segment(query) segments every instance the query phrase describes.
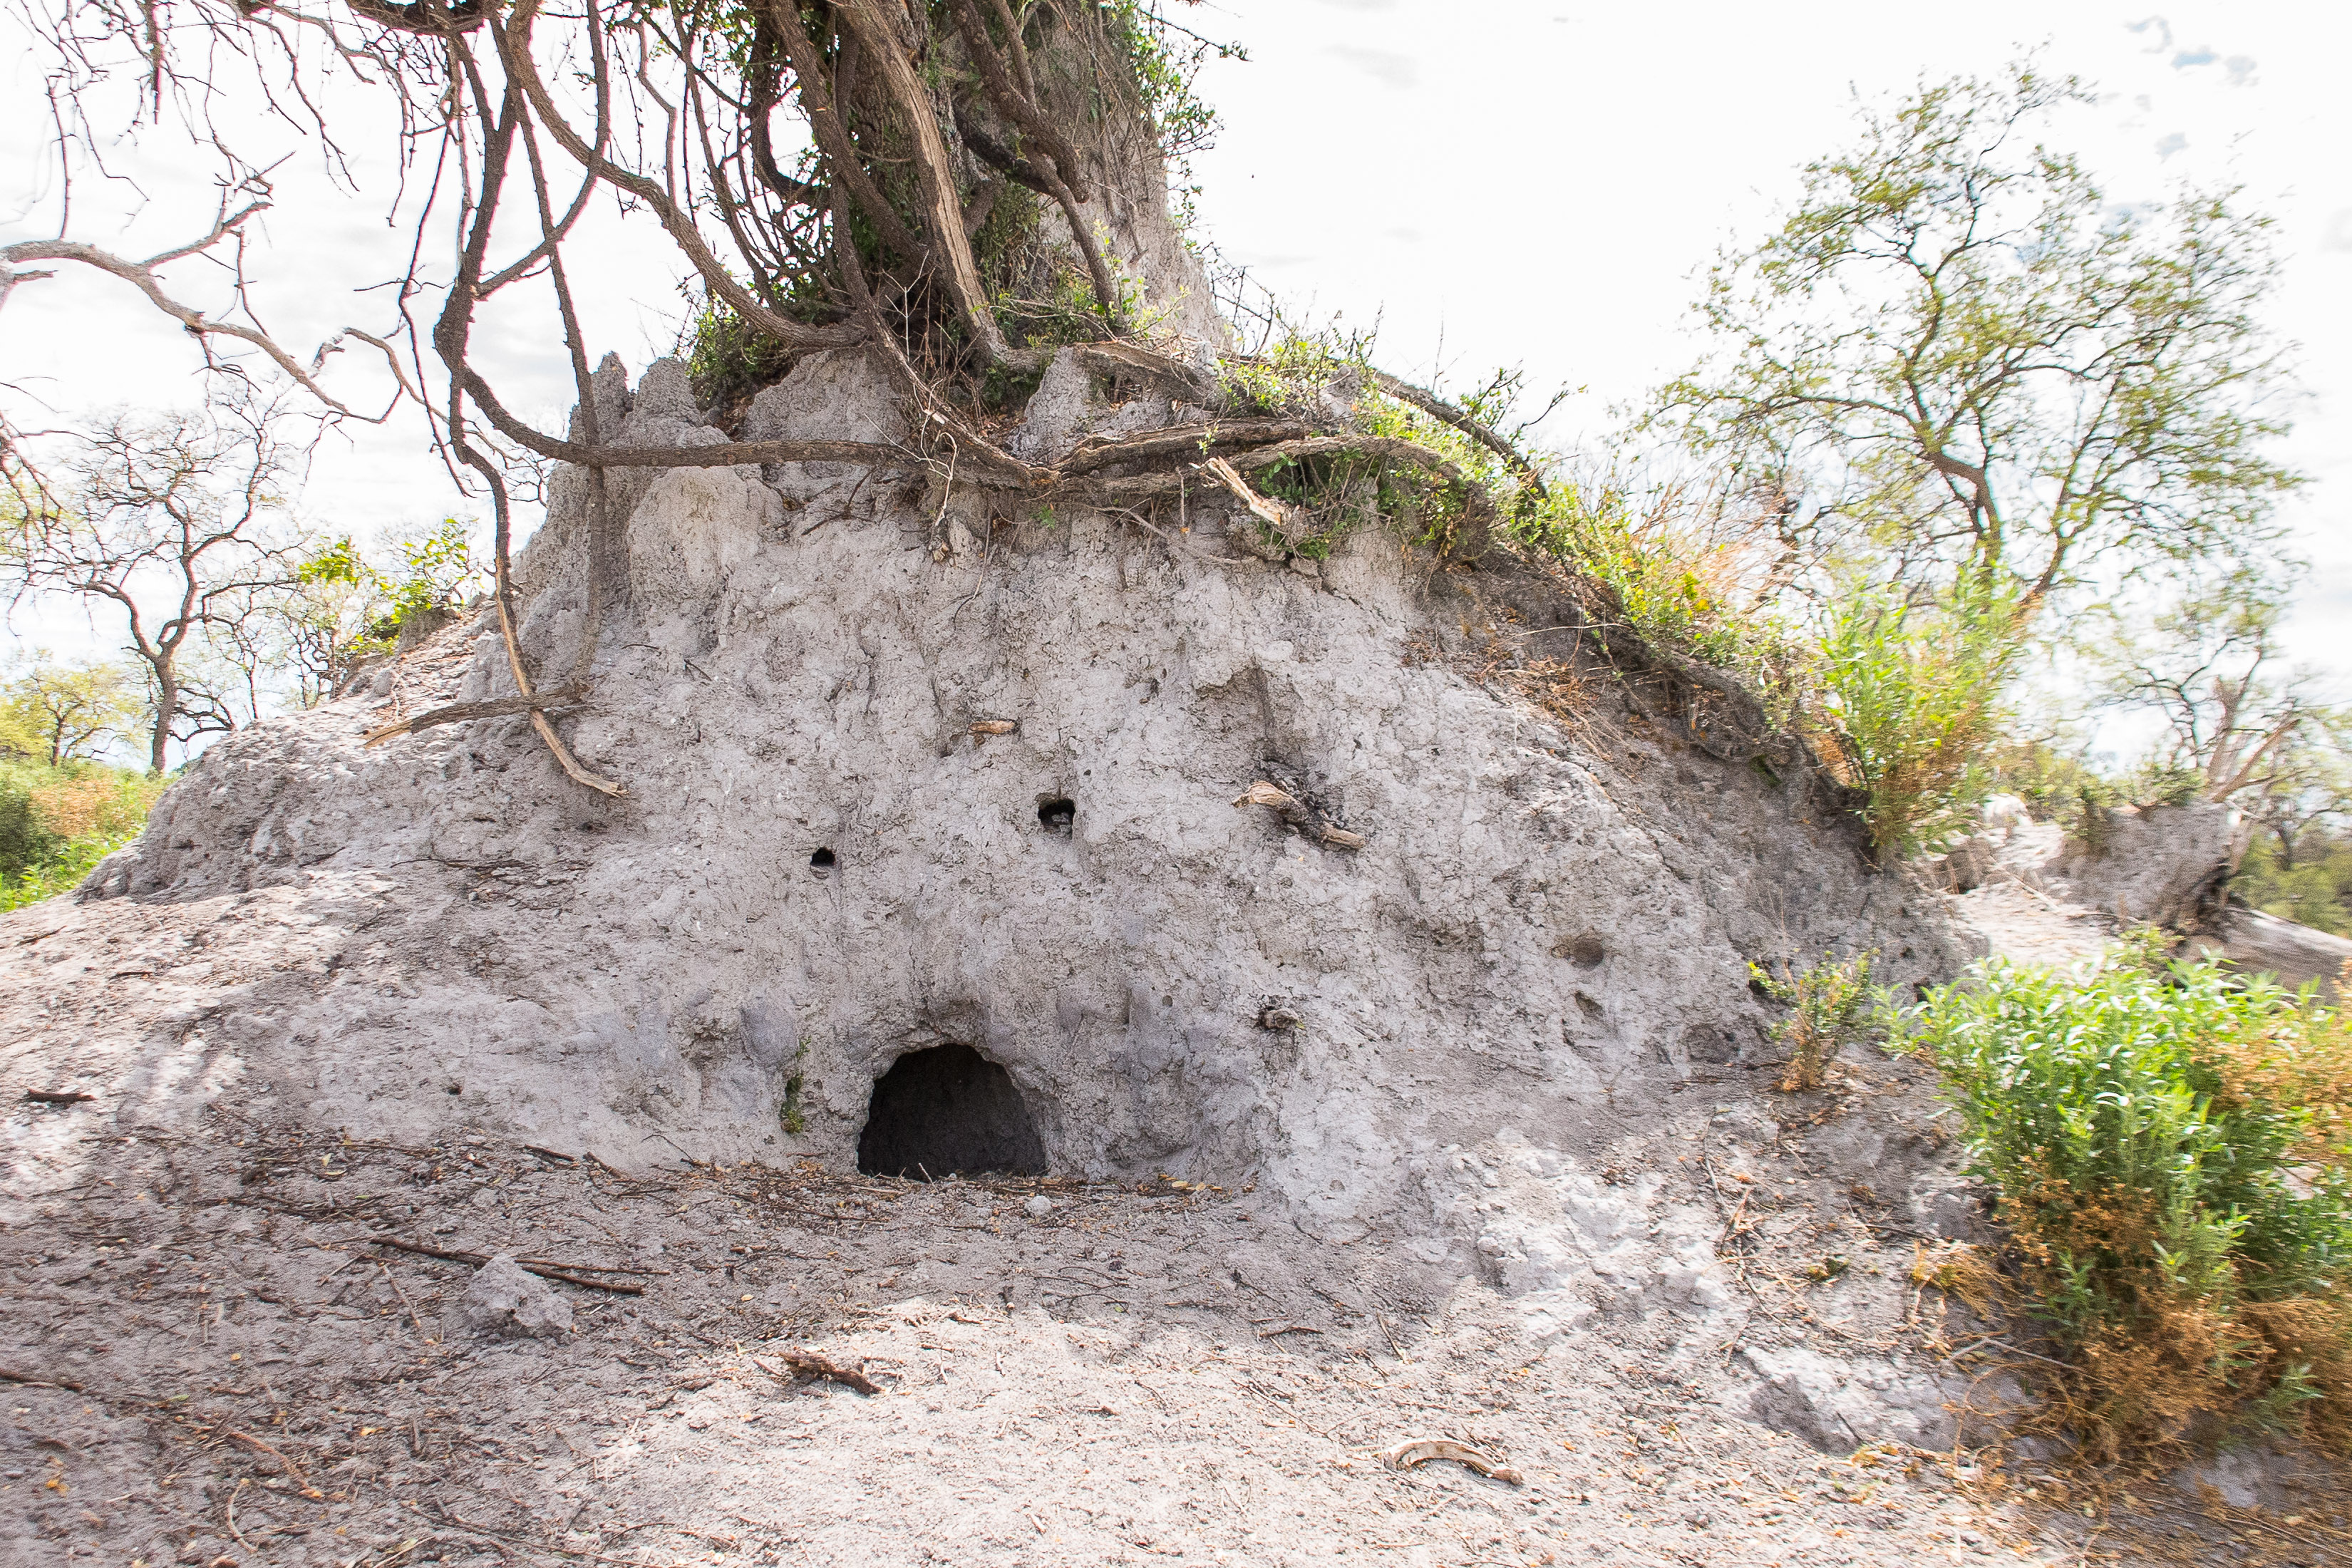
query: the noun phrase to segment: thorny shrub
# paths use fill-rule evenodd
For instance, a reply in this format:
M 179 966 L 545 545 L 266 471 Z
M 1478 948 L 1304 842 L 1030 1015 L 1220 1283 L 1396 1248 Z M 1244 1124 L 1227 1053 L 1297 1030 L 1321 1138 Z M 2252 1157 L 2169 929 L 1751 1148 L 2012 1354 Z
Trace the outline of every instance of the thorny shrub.
M 1790 1052 L 1778 1087 L 1790 1093 L 1817 1089 L 1828 1084 L 1836 1057 L 1846 1045 L 1885 1036 L 1890 1022 L 1890 1005 L 1885 990 L 1870 983 L 1874 953 L 1865 952 L 1840 960 L 1826 953 L 1820 963 L 1801 968 L 1788 963 L 1778 973 L 1763 965 L 1749 964 L 1754 982 L 1769 995 L 1791 1010 L 1773 1026 L 1772 1038 Z
M 2290 995 L 2265 979 L 2240 980 L 2217 963 L 2165 963 L 2159 938 L 2147 932 L 2102 963 L 2068 973 L 1990 961 L 1963 982 L 1934 991 L 1909 1015 L 1906 1038 L 1937 1062 L 1962 1118 L 1973 1172 L 1996 1192 L 2019 1283 L 2062 1358 L 2047 1415 L 2096 1460 L 2261 1432 L 2299 1429 L 2341 1448 L 2352 1438 L 2352 1017 L 2320 1002 L 2314 987 Z

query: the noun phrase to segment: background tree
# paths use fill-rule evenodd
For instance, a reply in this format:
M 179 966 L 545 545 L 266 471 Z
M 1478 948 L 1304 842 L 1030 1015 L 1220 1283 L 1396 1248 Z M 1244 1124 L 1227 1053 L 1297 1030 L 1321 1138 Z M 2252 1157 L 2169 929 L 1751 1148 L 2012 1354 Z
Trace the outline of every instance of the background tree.
M 2287 600 L 2283 585 L 2261 572 L 2242 568 L 2211 584 L 2189 586 L 2137 626 L 2121 621 L 2093 656 L 2103 675 L 2104 702 L 2113 710 L 2156 714 L 2165 731 L 2142 764 L 2142 772 L 2184 799 L 2245 803 L 2268 798 L 2291 817 L 2297 801 L 2322 777 L 2346 719 L 2319 697 L 2315 676 L 2286 668 L 2278 653 L 2279 625 Z
M 57 660 L 46 649 L 36 652 L 25 668 L 0 685 L 0 726 L 29 754 L 56 768 L 71 760 L 97 758 L 113 739 L 132 735 L 145 707 L 136 679 L 121 664 L 110 661 L 68 664 Z
M 2185 193 L 2166 208 L 2115 209 L 2074 158 L 2033 138 L 2059 109 L 2089 97 L 2074 79 L 2043 78 L 2027 64 L 2001 82 L 1965 79 L 1925 86 L 1890 111 L 1866 108 L 1857 145 L 1805 169 L 1800 200 L 1763 242 L 1723 256 L 1697 310 L 1715 352 L 1662 394 L 1654 418 L 1694 447 L 1729 464 L 1744 481 L 1788 498 L 1781 533 L 1788 552 L 1811 567 L 1843 562 L 1933 597 L 1966 574 L 2014 598 L 2026 618 L 2085 578 L 2242 553 L 2269 539 L 2273 502 L 2300 478 L 2266 456 L 2266 443 L 2284 433 L 2282 355 L 2258 314 L 2273 273 L 2263 219 L 2239 210 L 2234 193 Z
M 291 699 L 306 707 L 326 699 L 345 683 L 362 661 L 394 652 L 404 639 L 427 635 L 488 585 L 490 568 L 476 555 L 472 521 L 450 516 L 426 530 L 384 540 L 373 559 L 347 534 L 314 546 L 297 568 L 294 591 L 278 600 L 278 658 L 281 674 L 292 681 Z
M 289 582 L 299 540 L 282 497 L 297 460 L 276 405 L 232 387 L 198 412 L 145 419 L 121 416 L 87 441 L 66 468 L 70 479 L 58 500 L 13 518 L 0 543 L 0 575 L 17 604 L 34 595 L 70 595 L 121 634 L 125 655 L 135 661 L 148 687 L 148 770 L 160 774 L 167 766 L 167 748 L 185 719 L 188 666 L 208 635 L 225 633 L 259 612 L 267 595 Z

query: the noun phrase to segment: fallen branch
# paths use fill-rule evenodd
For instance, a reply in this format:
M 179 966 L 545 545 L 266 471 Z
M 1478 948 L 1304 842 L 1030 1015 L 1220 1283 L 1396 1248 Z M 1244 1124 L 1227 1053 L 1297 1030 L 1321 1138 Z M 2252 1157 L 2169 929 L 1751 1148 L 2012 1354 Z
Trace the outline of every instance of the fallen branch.
M 1226 489 L 1250 511 L 1286 541 L 1289 536 L 1290 520 L 1287 510 L 1278 502 L 1259 494 L 1242 477 L 1230 461 L 1223 458 L 1213 458 L 1201 466 L 1205 472 Z
M 882 1387 L 859 1371 L 843 1366 L 809 1352 L 785 1351 L 779 1357 L 801 1381 L 830 1380 L 866 1395 L 879 1394 L 884 1392 Z M 753 1357 L 754 1363 L 772 1375 L 784 1376 Z
M 1523 1473 L 1477 1448 L 1444 1437 L 1423 1437 L 1403 1440 L 1381 1452 L 1379 1457 L 1392 1468 L 1411 1468 L 1433 1459 L 1449 1459 L 1484 1475 L 1517 1486 L 1526 1484 Z
M 599 1271 L 594 1265 L 554 1264 L 542 1260 L 518 1260 L 518 1267 L 535 1276 L 614 1293 L 635 1296 L 643 1294 L 643 1286 L 625 1282 L 615 1283 L 584 1277 L 570 1270 L 583 1268 Z M 386 1237 L 369 1237 L 370 1244 L 415 1255 L 478 1268 L 488 1264 L 488 1255 L 432 1247 Z
M 266 1442 L 241 1431 L 230 1429 L 225 1435 L 276 1459 L 293 1479 L 305 1497 L 317 1499 L 323 1496 L 316 1488 L 312 1487 L 299 1467 L 280 1450 Z
M 77 1393 L 85 1393 L 85 1386 L 79 1383 L 59 1379 L 44 1378 L 0 1366 L 0 1381 L 33 1387 L 57 1388 Z

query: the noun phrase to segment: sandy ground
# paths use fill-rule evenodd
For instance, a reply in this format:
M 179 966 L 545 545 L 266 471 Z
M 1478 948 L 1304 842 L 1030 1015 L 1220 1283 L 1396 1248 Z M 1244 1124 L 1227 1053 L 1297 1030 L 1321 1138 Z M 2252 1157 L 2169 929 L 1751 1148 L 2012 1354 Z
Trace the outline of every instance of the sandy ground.
M 0 1427 L 0 1558 L 11 1563 L 349 1564 L 606 1562 L 631 1563 L 1889 1563 L 1929 1561 L 2352 1562 L 2340 1520 L 2254 1510 L 2221 1535 L 2207 1512 L 2052 1506 L 2063 1494 L 1981 1454 L 1937 1457 L 1882 1447 L 1828 1456 L 1726 1408 L 1725 1345 L 1682 1342 L 1671 1324 L 1637 1319 L 1544 1352 L 1484 1286 L 1444 1281 L 1371 1246 L 1317 1247 L 1253 1215 L 1246 1194 L 953 1182 L 928 1184 L 740 1168 L 636 1178 L 487 1142 L 401 1150 L 217 1120 L 196 1133 L 119 1135 L 80 1107 L 31 1110 L 75 1179 L 10 1205 L 5 1234 L 6 1418 Z M 642 1296 L 557 1283 L 575 1319 L 558 1338 L 485 1338 L 455 1321 L 471 1268 L 369 1244 L 383 1235 L 444 1250 L 546 1258 Z M 1426 1434 L 1466 1439 L 1525 1474 L 1518 1486 L 1442 1460 L 1398 1472 L 1377 1451 Z M 873 1380 L 877 1394 L 793 1375 L 784 1354 L 810 1352 Z M 1801 1289 L 1775 1316 L 1801 1327 Z M 2103 1550 L 2120 1528 L 2144 1547 Z
M 2058 1478 L 1994 1447 L 1979 1416 L 1940 1455 L 1842 1435 L 1847 1404 L 1795 1421 L 1772 1403 L 1768 1358 L 1806 1353 L 1969 1389 L 2000 1386 L 2003 1345 L 1908 1273 L 1923 1218 L 1886 1196 L 1950 1168 L 1927 1075 L 1906 1062 L 1858 1062 L 1834 1094 L 1782 1096 L 1759 1073 L 1696 1079 L 1665 1115 L 1604 1151 L 1603 1176 L 1664 1214 L 1709 1214 L 1722 1299 L 1706 1310 L 1630 1310 L 1558 1325 L 1425 1246 L 1313 1242 L 1246 1191 L 875 1180 L 803 1168 L 688 1165 L 621 1174 L 572 1150 L 535 1151 L 483 1130 L 405 1147 L 300 1122 L 220 1044 L 234 999 L 343 982 L 398 1005 L 322 928 L 275 922 L 276 891 L 166 903 L 58 904 L 0 918 L 0 1563 L 236 1565 L 470 1563 L 986 1564 L 1864 1564 L 1969 1562 L 2352 1563 L 2344 1505 L 2271 1459 L 2241 1457 L 2189 1479 Z M 473 1267 L 379 1245 L 383 1237 L 448 1253 L 548 1259 L 596 1284 L 550 1284 L 573 1316 L 555 1337 L 499 1338 L 462 1321 Z M 1396 1470 L 1381 1450 L 1430 1435 L 1471 1443 L 1523 1479 L 1494 1479 L 1444 1459 Z M 875 1394 L 794 1374 L 789 1357 L 813 1354 L 871 1380 Z M 67 1105 L 24 1102 L 25 1090 L 87 1092 Z

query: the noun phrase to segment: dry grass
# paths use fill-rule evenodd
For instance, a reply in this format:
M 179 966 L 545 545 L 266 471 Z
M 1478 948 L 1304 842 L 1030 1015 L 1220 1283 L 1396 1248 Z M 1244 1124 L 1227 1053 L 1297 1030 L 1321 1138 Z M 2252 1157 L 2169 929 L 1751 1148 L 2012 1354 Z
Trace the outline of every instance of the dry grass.
M 1914 1257 L 1908 1277 L 1913 1285 L 1937 1289 L 1961 1300 L 1981 1318 L 1990 1318 L 2005 1298 L 2000 1279 L 1980 1248 L 1968 1242 L 1938 1239 L 1932 1244 L 1925 1240 L 1914 1241 Z
M 1584 725 L 1601 694 L 1599 683 L 1567 661 L 1539 658 L 1502 673 L 1499 679 L 1556 721 L 1572 729 Z
M 144 786 L 143 779 L 126 783 L 126 775 L 109 770 L 96 770 L 77 774 L 63 774 L 28 790 L 36 818 L 43 829 L 63 839 L 77 839 L 95 833 L 119 837 L 139 828 L 156 792 Z

